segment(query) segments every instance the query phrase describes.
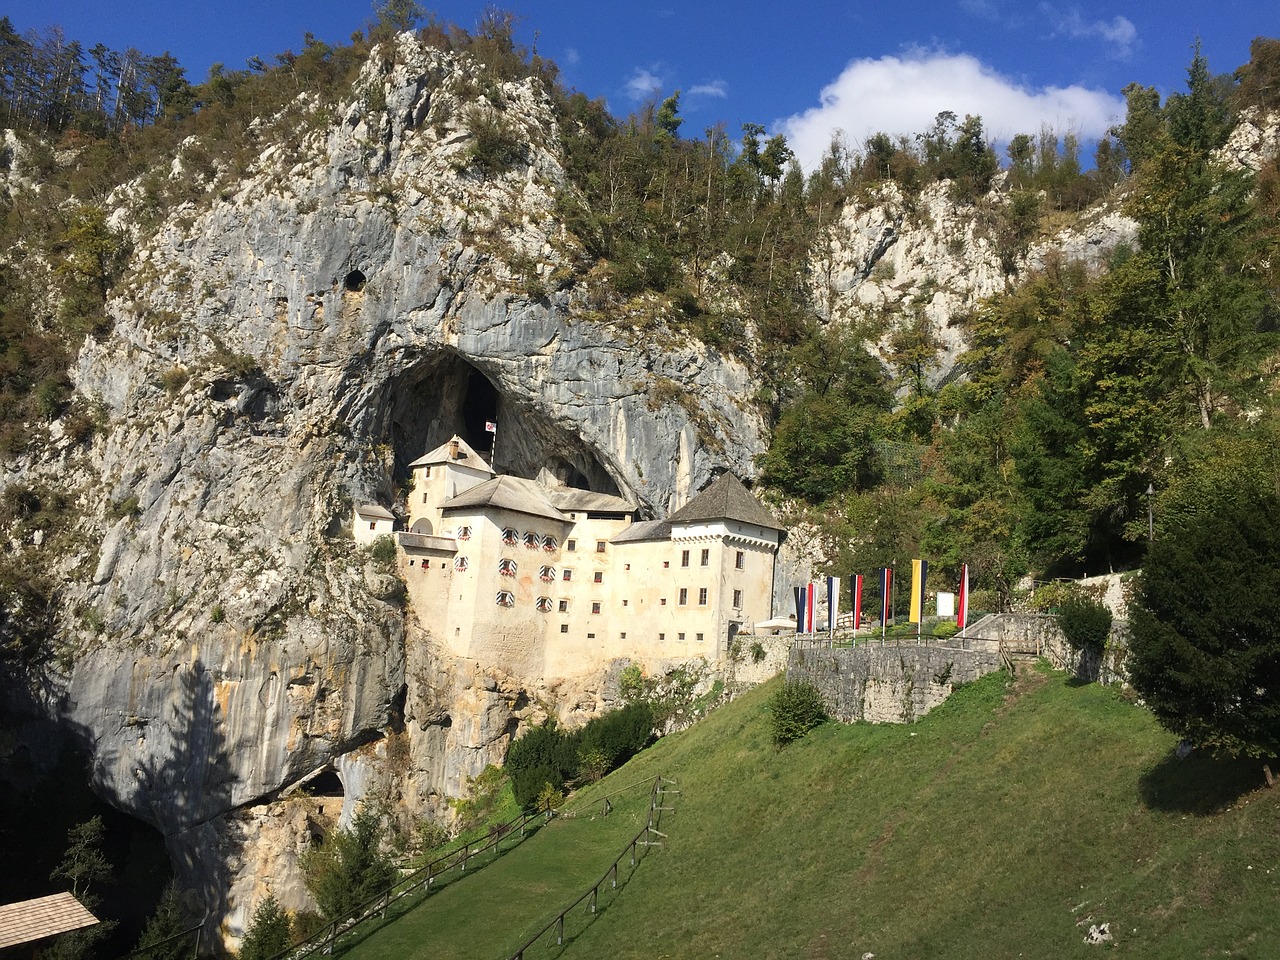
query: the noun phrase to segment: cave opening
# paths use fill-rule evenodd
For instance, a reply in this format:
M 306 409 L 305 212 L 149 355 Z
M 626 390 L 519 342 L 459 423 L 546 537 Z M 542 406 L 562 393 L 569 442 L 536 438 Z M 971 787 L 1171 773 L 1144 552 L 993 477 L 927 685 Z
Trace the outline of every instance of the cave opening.
M 335 769 L 327 768 L 301 786 L 300 791 L 307 796 L 316 797 L 334 797 L 341 798 L 345 796 L 344 788 L 341 780 Z
M 403 484 L 408 480 L 410 463 L 457 435 L 490 462 L 496 472 L 620 496 L 619 486 L 585 440 L 555 424 L 552 418 L 521 399 L 505 394 L 483 369 L 451 350 L 440 350 L 424 357 L 387 383 L 383 397 L 385 434 L 393 449 L 395 481 Z M 489 423 L 497 424 L 496 434 L 486 429 Z
M 343 285 L 346 292 L 363 292 L 367 281 L 366 275 L 357 268 L 348 273 L 344 279 Z

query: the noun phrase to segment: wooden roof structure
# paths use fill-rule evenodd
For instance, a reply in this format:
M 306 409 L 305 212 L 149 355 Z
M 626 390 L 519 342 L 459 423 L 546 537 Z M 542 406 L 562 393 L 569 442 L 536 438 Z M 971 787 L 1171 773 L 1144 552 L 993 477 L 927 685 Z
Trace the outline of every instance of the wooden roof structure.
M 66 892 L 29 900 L 0 905 L 0 949 L 34 941 L 94 925 L 100 922 L 71 893 Z

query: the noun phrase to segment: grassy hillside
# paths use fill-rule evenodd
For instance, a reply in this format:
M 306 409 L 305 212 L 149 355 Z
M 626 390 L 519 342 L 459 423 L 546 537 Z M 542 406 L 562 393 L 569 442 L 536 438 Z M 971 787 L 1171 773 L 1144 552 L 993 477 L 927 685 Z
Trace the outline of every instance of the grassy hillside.
M 1082 942 L 1091 923 L 1109 922 L 1119 952 L 1135 957 L 1276 956 L 1273 932 L 1280 923 L 1280 793 L 1252 788 L 1262 779 L 1258 765 L 1171 760 L 1172 739 L 1146 713 L 1109 690 L 1027 670 L 1011 690 L 999 674 L 969 686 L 913 727 L 827 725 L 781 752 L 772 748 L 764 706 L 774 684 L 751 693 L 684 733 L 664 740 L 595 789 L 600 791 L 659 772 L 677 779 L 682 793 L 662 827 L 670 835 L 591 923 L 573 923 L 568 947 L 536 956 L 677 958 L 782 957 L 976 958 L 1096 956 L 1100 948 Z M 554 831 L 544 831 L 524 848 L 450 890 L 459 898 L 450 911 L 441 897 L 393 925 L 395 943 L 370 938 L 348 957 L 499 955 L 540 924 L 515 920 L 514 903 L 526 912 L 536 896 L 534 875 L 520 879 L 519 859 L 535 853 L 546 871 L 544 920 L 578 894 L 564 879 L 570 871 L 592 883 L 613 856 L 608 837 L 589 844 L 602 854 L 599 866 L 560 867 Z M 498 949 L 475 953 L 482 930 Z M 465 889 L 485 875 L 487 891 Z

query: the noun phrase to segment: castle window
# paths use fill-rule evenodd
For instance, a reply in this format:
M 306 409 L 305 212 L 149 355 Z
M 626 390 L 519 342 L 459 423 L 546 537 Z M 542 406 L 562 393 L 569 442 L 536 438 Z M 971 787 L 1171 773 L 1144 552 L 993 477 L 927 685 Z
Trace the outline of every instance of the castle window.
M 596 571 L 593 576 L 593 582 L 597 584 L 602 583 L 603 579 L 603 573 L 599 571 Z
M 606 550 L 606 541 L 600 540 L 596 542 L 596 553 L 604 553 Z
M 562 573 L 562 579 L 565 581 L 570 581 L 572 578 L 572 570 L 568 568 L 565 568 Z
M 548 535 L 543 538 L 542 545 L 545 552 L 554 552 L 558 547 L 558 541 L 554 536 Z
M 690 558 L 690 550 L 682 550 L 681 559 L 681 567 L 688 567 Z
M 622 602 L 622 606 L 626 607 L 626 605 L 627 607 L 629 602 L 627 599 L 623 599 Z
M 627 635 L 625 630 L 620 633 L 620 639 L 621 639 L 625 640 Z
M 599 614 L 601 611 L 601 603 L 597 601 L 592 603 L 592 614 Z
M 576 539 L 571 538 L 566 541 L 566 550 L 571 552 L 576 551 Z
M 541 548 L 541 538 L 537 533 L 531 532 L 525 532 L 523 539 L 524 544 L 527 549 L 536 550 Z
M 700 565 L 705 567 L 709 565 L 710 550 L 705 548 L 701 550 L 700 559 Z
M 743 551 L 739 550 L 736 552 L 735 563 L 735 567 L 738 569 L 743 569 L 744 565 L 745 555 Z
M 535 605 L 537 610 L 541 612 L 550 612 L 552 609 L 552 600 L 548 597 L 539 597 L 536 601 Z
M 507 545 L 516 545 L 519 540 L 519 533 L 513 528 L 504 528 L 502 531 L 502 542 Z
M 560 632 L 563 634 L 568 632 L 569 628 L 568 624 L 560 624 Z
M 586 635 L 588 639 L 594 639 L 596 634 L 592 633 L 587 633 L 587 635 Z
M 423 491 L 422 501 L 424 504 L 429 502 L 429 494 L 427 491 Z
M 678 596 L 678 605 L 687 605 L 688 599 L 688 592 L 687 588 L 680 588 Z
M 556 580 L 556 571 L 554 566 L 544 565 L 539 568 L 539 579 L 545 582 L 550 582 Z
M 431 475 L 432 469 L 433 468 L 429 465 L 424 468 L 424 472 L 423 474 L 424 478 L 429 478 Z
M 736 588 L 733 592 L 733 607 L 738 608 L 742 607 L 742 591 Z
M 704 634 L 700 632 L 695 634 L 695 640 L 700 643 L 704 641 Z
M 558 603 L 558 608 L 559 612 L 567 612 L 568 608 L 568 600 L 564 599 L 560 599 Z
M 455 557 L 454 566 L 455 571 L 463 572 L 467 570 L 469 565 L 469 561 L 467 557 L 463 556 Z
M 462 525 L 457 529 L 456 538 L 459 540 L 465 541 L 470 539 L 472 535 L 472 528 L 468 525 Z
M 660 642 L 665 641 L 665 633 L 661 631 L 658 635 L 658 639 Z
M 376 528 L 376 521 L 370 521 L 369 525 L 369 529 L 371 530 L 375 530 Z
M 510 577 L 515 577 L 517 573 L 517 561 L 505 558 L 499 560 L 498 571 L 501 576 Z
M 664 569 L 669 568 L 671 562 L 667 561 L 663 561 L 663 565 L 662 563 Z
M 664 607 L 667 603 L 667 599 L 665 598 L 661 598 L 660 601 L 660 605 L 664 605 Z
M 510 608 L 514 606 L 515 600 L 514 594 L 509 591 L 500 591 L 496 593 L 495 601 L 498 606 Z
M 683 642 L 686 638 L 685 633 L 683 632 L 679 632 L 678 635 L 678 640 Z
M 699 589 L 698 600 L 698 605 L 706 605 L 708 600 L 708 588 L 704 587 Z

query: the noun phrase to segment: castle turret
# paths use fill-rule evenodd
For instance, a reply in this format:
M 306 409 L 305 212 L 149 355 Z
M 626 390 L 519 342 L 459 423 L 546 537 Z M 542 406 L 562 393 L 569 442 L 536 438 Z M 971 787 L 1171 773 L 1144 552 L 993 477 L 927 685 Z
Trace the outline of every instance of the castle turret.
M 454 435 L 450 440 L 422 456 L 409 465 L 412 472 L 413 486 L 408 498 L 409 527 L 411 532 L 432 535 L 449 535 L 449 531 L 441 529 L 441 508 L 446 501 L 490 479 L 495 474 L 487 462 L 459 436 Z

